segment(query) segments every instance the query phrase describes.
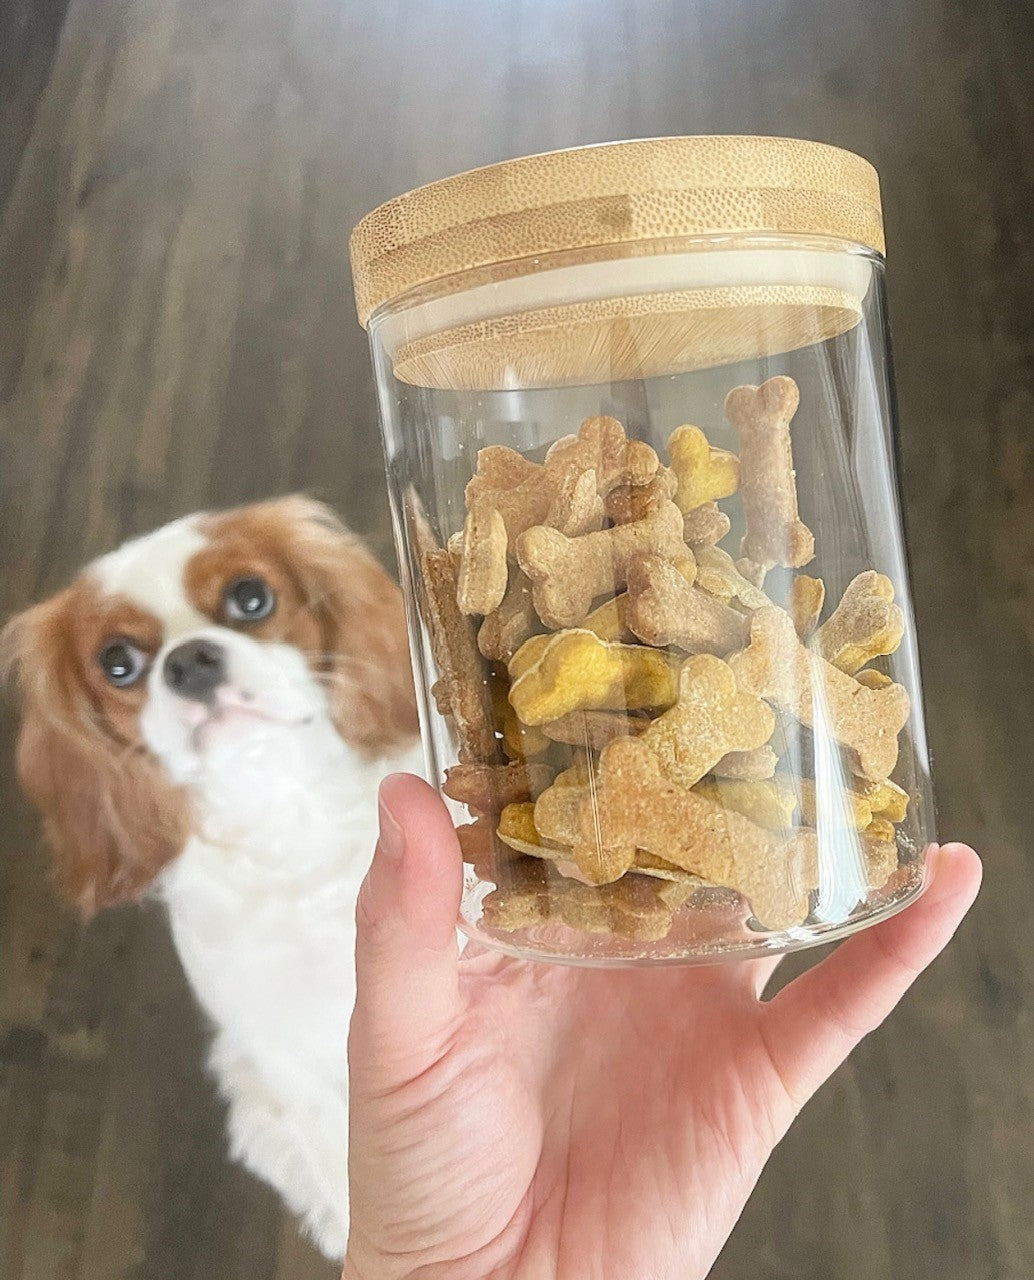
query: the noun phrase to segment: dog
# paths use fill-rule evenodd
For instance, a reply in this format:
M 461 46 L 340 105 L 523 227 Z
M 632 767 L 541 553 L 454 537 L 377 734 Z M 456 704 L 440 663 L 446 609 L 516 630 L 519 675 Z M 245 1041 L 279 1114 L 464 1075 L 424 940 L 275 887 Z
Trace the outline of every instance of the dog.
M 215 1032 L 208 1061 L 228 1106 L 229 1145 L 233 1157 L 274 1187 L 327 1258 L 342 1259 L 347 1241 L 347 1027 L 354 999 L 354 910 L 376 837 L 376 796 L 379 779 L 391 769 L 422 770 L 416 749 L 417 719 L 401 593 L 362 544 L 322 504 L 297 496 L 176 521 L 93 562 L 66 590 L 12 620 L 0 643 L 20 693 L 23 715 L 16 753 L 19 781 L 42 813 L 59 891 L 85 915 L 149 895 L 164 904 L 184 971 Z

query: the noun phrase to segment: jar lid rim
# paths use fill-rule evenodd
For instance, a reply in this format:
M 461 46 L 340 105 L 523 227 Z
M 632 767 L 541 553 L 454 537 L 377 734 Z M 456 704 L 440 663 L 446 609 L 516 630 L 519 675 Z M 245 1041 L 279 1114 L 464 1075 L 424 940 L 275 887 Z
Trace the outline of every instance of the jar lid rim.
M 376 309 L 418 287 L 472 270 L 523 261 L 550 253 L 716 233 L 776 233 L 816 235 L 850 241 L 884 254 L 885 246 L 878 175 L 869 160 L 827 143 L 773 136 L 697 135 L 617 141 L 571 148 L 508 159 L 433 181 L 386 201 L 363 217 L 349 237 L 358 316 L 364 327 Z

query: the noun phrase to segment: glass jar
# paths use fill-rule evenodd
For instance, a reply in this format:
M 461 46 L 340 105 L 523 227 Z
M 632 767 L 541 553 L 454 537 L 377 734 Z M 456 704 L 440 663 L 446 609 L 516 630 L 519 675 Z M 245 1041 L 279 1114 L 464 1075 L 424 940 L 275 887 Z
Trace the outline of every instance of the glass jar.
M 359 316 L 370 336 L 428 769 L 454 814 L 466 876 L 460 928 L 484 944 L 524 957 L 592 964 L 687 963 L 786 951 L 835 939 L 897 911 L 922 891 L 934 814 L 894 461 L 894 408 L 884 298 L 884 247 L 878 179 L 867 161 L 825 145 L 776 138 L 698 137 L 623 142 L 518 159 L 443 180 L 399 197 L 367 215 L 350 243 Z

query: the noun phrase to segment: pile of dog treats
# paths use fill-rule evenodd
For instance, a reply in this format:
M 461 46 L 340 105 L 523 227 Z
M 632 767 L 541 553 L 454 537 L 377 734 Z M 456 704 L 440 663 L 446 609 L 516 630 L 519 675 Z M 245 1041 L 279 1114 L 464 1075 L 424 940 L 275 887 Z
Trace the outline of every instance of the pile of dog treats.
M 697 426 L 680 426 L 669 439 L 667 464 L 612 417 L 591 417 L 537 463 L 506 447 L 483 448 L 466 491 L 466 525 L 447 545 L 419 548 L 423 608 L 439 678 L 432 692 L 458 743 L 459 763 L 447 770 L 444 791 L 473 817 L 458 832 L 464 859 L 496 887 L 484 900 L 484 925 L 504 932 L 550 922 L 649 941 L 667 935 L 675 912 L 703 887 L 741 894 L 762 929 L 780 930 L 805 921 L 818 885 L 817 806 L 856 830 L 872 888 L 882 886 L 898 865 L 894 825 L 904 819 L 909 796 L 890 779 L 909 710 L 908 693 L 869 663 L 900 645 L 904 620 L 888 578 L 872 570 L 856 577 L 822 625 L 823 581 L 797 572 L 784 610 L 764 593 L 765 576 L 776 565 L 797 571 L 814 557 L 814 536 L 799 517 L 789 429 L 800 397 L 792 378 L 731 390 L 724 410 L 739 439 L 739 455 L 713 447 Z M 837 796 L 821 795 L 787 741 L 802 737 L 801 724 L 839 742 L 847 784 Z M 731 528 L 719 502 L 735 495 L 741 500 L 746 531 L 738 560 L 717 545 Z

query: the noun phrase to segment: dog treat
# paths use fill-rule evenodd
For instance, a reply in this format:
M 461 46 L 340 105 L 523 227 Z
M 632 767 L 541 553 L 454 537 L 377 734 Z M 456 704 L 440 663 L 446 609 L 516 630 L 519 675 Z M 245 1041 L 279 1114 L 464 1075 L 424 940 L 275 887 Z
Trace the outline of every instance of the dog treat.
M 457 585 L 455 569 L 447 549 L 425 552 L 422 563 L 426 618 L 433 656 L 438 669 L 441 703 L 447 704 L 454 723 L 462 759 L 472 762 L 491 762 L 498 758 L 498 746 L 490 714 L 490 696 L 477 647 L 472 622 L 461 613 L 456 602 Z
M 706 592 L 689 583 L 674 565 L 655 555 L 643 555 L 632 561 L 628 571 L 628 621 L 632 631 L 645 643 L 655 646 L 672 645 L 689 652 L 723 655 L 745 644 L 749 634 L 749 620 Z
M 870 887 L 876 889 L 883 887 L 898 868 L 898 852 L 891 825 L 889 837 L 885 831 L 873 833 L 867 830 L 862 836 L 861 841 L 866 863 L 867 880 Z
M 605 594 L 612 594 L 625 584 L 628 568 L 638 554 L 649 552 L 672 560 L 687 552 L 682 536 L 683 518 L 674 503 L 665 502 L 648 518 L 570 539 L 558 531 L 542 525 L 527 530 L 517 541 L 517 556 L 521 567 L 533 583 L 533 599 L 540 617 L 547 626 L 557 629 L 578 626 L 589 612 L 594 600 Z
M 838 788 L 834 796 L 827 797 L 824 791 L 823 818 L 830 817 L 835 821 L 845 823 L 860 831 L 868 827 L 873 817 L 871 805 L 864 795 L 849 789 Z M 816 783 L 810 778 L 802 778 L 797 781 L 802 824 L 811 827 L 818 827 Z
M 534 823 L 534 803 L 529 801 L 508 803 L 500 814 L 496 833 L 500 841 L 518 851 L 535 856 L 541 856 L 544 846 Z
M 548 739 L 558 742 L 593 750 L 600 750 L 616 737 L 639 735 L 651 724 L 649 717 L 642 713 L 603 711 L 577 711 L 541 725 L 541 733 Z
M 579 867 L 598 883 L 608 882 L 635 864 L 636 848 L 641 848 L 712 883 L 739 891 L 746 897 L 756 918 L 764 926 L 776 930 L 800 923 L 807 917 L 809 895 L 818 886 L 818 844 L 813 832 L 800 831 L 786 839 L 764 830 L 743 816 L 665 778 L 660 763 L 643 738 L 613 741 L 602 753 L 594 805 L 584 796 L 577 817 L 578 831 L 572 854 Z M 536 806 L 536 824 L 539 820 L 539 807 L 548 791 Z
M 874 658 L 891 654 L 897 649 L 903 636 L 904 618 L 902 610 L 894 602 L 894 590 L 890 579 L 876 571 L 867 571 L 855 577 L 845 590 L 841 600 L 831 617 L 815 632 L 814 645 L 824 658 L 845 673 L 853 675 Z
M 497 723 L 502 723 L 502 742 L 504 753 L 510 761 L 515 761 L 542 756 L 551 748 L 553 740 L 546 736 L 539 727 L 523 725 L 506 696 L 506 704 L 497 718 Z
M 582 629 L 591 631 L 603 640 L 614 642 L 634 643 L 636 639 L 628 626 L 627 617 L 628 599 L 626 593 L 621 593 L 604 603 L 587 615 L 582 624 Z
M 790 423 L 799 405 L 799 391 L 793 379 L 782 376 L 770 379 L 761 386 L 743 386 L 733 389 L 726 398 L 725 414 L 740 439 L 740 488 L 747 529 L 741 548 L 741 555 L 765 569 L 776 564 L 794 568 L 807 564 L 814 555 L 814 536 L 799 518 L 795 474 L 792 457 Z
M 468 483 L 465 494 L 468 513 L 484 506 L 496 509 L 504 520 L 511 552 L 518 537 L 527 529 L 545 521 L 552 505 L 561 476 L 548 473 L 542 466 L 531 462 L 515 451 L 505 446 L 490 446 L 479 450 L 476 473 Z
M 893 843 L 895 838 L 894 824 L 887 817 L 874 817 L 866 828 L 864 833 L 870 840 L 875 841 Z
M 696 583 L 703 590 L 728 604 L 734 602 L 742 608 L 751 611 L 772 603 L 765 593 L 743 576 L 730 554 L 719 547 L 698 547 L 695 553 L 697 565 Z
M 724 538 L 731 528 L 731 520 L 714 502 L 708 502 L 691 510 L 683 516 L 683 536 L 686 543 L 696 549 L 713 546 Z
M 596 473 L 590 470 L 581 472 L 568 472 L 560 481 L 545 522 L 567 536 L 574 537 L 601 529 L 605 516 L 603 499 L 598 492 Z
M 697 784 L 728 752 L 753 750 L 765 744 L 773 731 L 775 718 L 771 710 L 758 696 L 738 689 L 731 667 L 720 659 L 707 653 L 686 659 L 679 674 L 678 699 L 674 706 L 651 723 L 640 739 L 657 757 L 669 779 L 687 788 Z
M 660 467 L 653 479 L 644 484 L 618 486 L 608 494 L 605 503 L 605 516 L 615 524 L 624 524 L 647 518 L 674 495 L 677 482 L 673 472 L 669 468 Z
M 876 690 L 869 689 L 804 647 L 798 639 L 790 616 L 772 605 L 752 614 L 750 643 L 746 649 L 731 656 L 730 663 L 741 686 L 789 711 L 811 729 L 817 719 L 827 724 L 831 733 L 851 754 L 856 770 L 866 781 L 882 781 L 892 773 L 898 754 L 898 733 L 907 721 L 910 707 L 905 688 L 895 684 Z
M 889 780 L 866 784 L 860 782 L 856 784 L 863 800 L 868 804 L 873 816 L 885 817 L 893 823 L 905 821 L 910 797 L 901 787 Z
M 510 701 L 521 720 L 527 725 L 542 725 L 575 711 L 608 709 L 619 710 L 662 709 L 672 705 L 676 698 L 677 664 L 667 655 L 648 647 L 607 643 L 585 630 L 566 630 L 553 637 L 530 667 L 518 662 L 525 650 L 518 651 L 511 663 L 511 675 L 515 673 L 514 662 L 520 671 L 510 689 Z
M 771 778 L 775 772 L 778 762 L 778 756 L 769 743 L 761 747 L 748 751 L 736 751 L 728 753 L 719 760 L 712 771 L 717 778 L 734 780 L 753 781 Z
M 821 579 L 802 574 L 794 578 L 791 586 L 790 611 L 798 637 L 803 642 L 807 641 L 816 628 L 823 606 L 825 594 L 825 586 Z
M 735 561 L 735 566 L 740 575 L 758 590 L 762 590 L 769 567 L 742 556 Z
M 462 549 L 458 567 L 457 602 L 462 613 L 469 615 L 490 613 L 500 605 L 506 592 L 508 574 L 506 525 L 497 509 L 483 505 L 474 508 L 467 516 L 462 537 Z
M 893 683 L 892 677 L 875 668 L 867 668 L 855 673 L 855 679 L 861 684 L 871 689 L 879 689 L 884 688 Z
M 556 441 L 546 455 L 545 470 L 553 474 L 595 472 L 597 493 L 603 498 L 619 486 L 645 486 L 656 474 L 659 464 L 658 456 L 651 446 L 640 441 L 628 439 L 622 424 L 612 417 L 598 416 L 585 419 L 576 435 Z
M 478 817 L 472 822 L 456 826 L 456 833 L 462 861 L 471 864 L 480 877 L 494 880 L 502 869 L 517 860 L 515 851 L 503 844 L 497 837 L 493 821 L 485 817 Z
M 746 817 L 759 826 L 770 830 L 785 831 L 791 829 L 798 802 L 796 794 L 789 784 L 781 780 L 724 780 L 698 783 L 694 790 L 699 794 Z
M 531 582 L 522 571 L 515 569 L 510 575 L 510 580 L 505 595 L 497 608 L 485 617 L 478 632 L 478 648 L 486 659 L 507 662 L 528 637 L 538 629 L 540 622 L 532 600 Z
M 668 439 L 669 463 L 678 480 L 674 500 L 684 514 L 713 500 L 730 496 L 738 490 L 740 481 L 740 465 L 736 456 L 728 451 L 711 446 L 703 431 L 696 426 L 685 425 L 676 429 Z
M 556 633 L 543 633 L 531 637 L 521 645 L 511 658 L 508 664 L 508 671 L 512 683 L 537 664 L 547 649 L 556 638 Z
M 551 770 L 541 765 L 514 762 L 506 765 L 460 764 L 446 769 L 442 790 L 446 796 L 465 805 L 474 814 L 496 814 L 510 804 L 529 799 L 546 789 L 552 779 Z

